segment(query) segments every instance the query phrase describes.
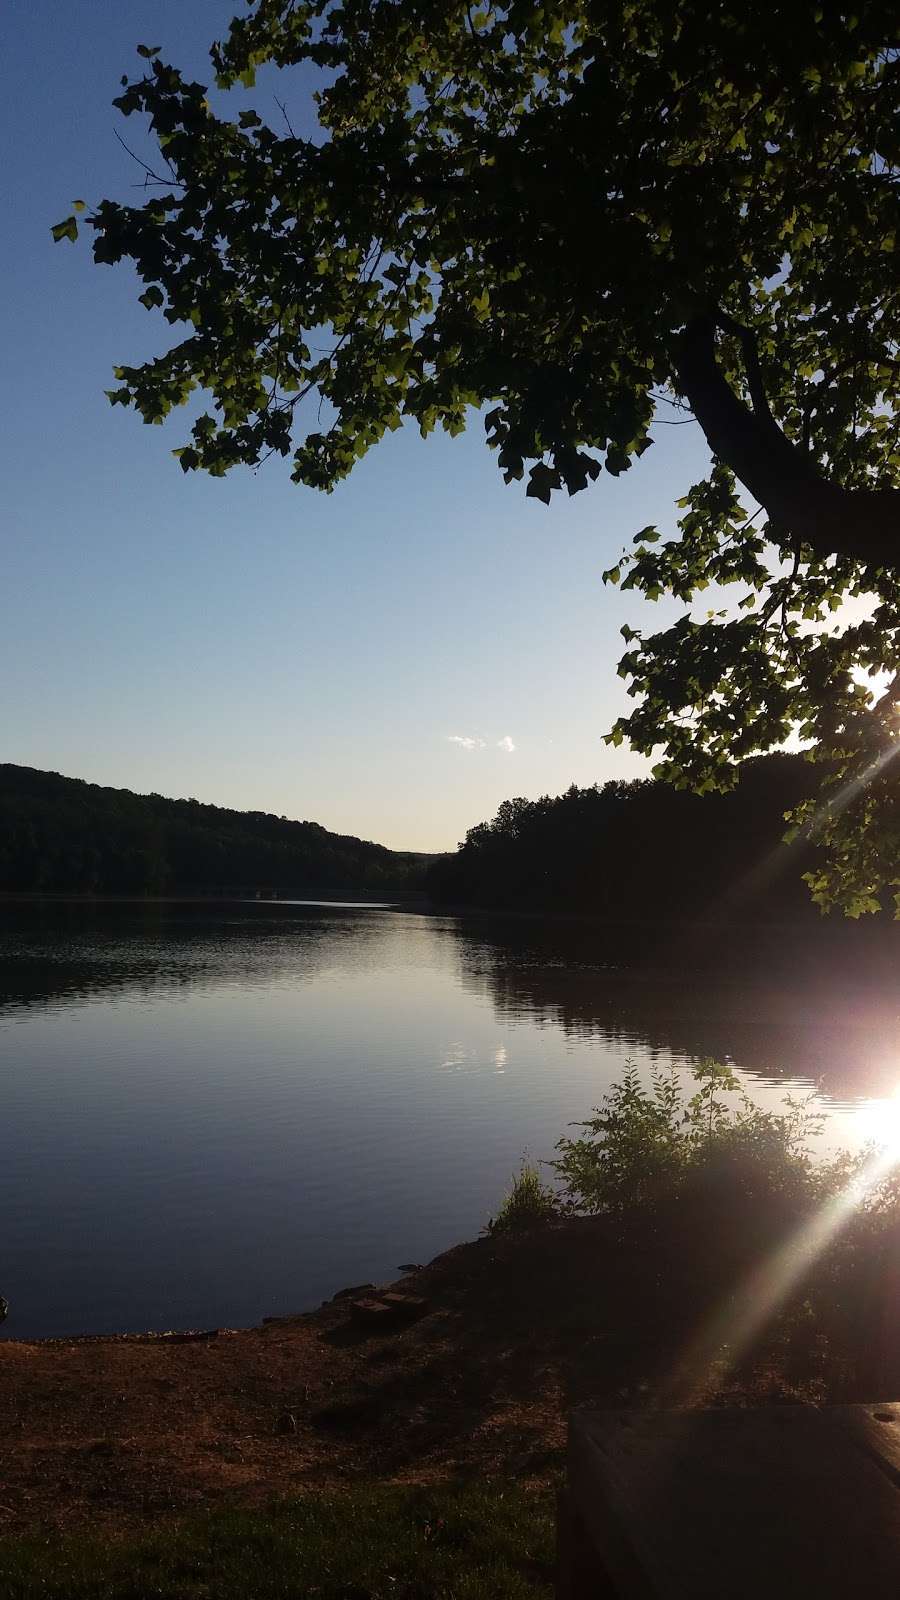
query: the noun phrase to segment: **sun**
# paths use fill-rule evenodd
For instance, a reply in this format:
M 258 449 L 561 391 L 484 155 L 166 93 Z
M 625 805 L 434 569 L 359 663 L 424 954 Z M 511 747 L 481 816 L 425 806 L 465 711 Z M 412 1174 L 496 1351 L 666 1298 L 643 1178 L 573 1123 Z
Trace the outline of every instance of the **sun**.
M 900 1083 L 890 1097 L 869 1101 L 858 1114 L 857 1123 L 866 1144 L 873 1144 L 887 1155 L 891 1154 L 900 1162 Z

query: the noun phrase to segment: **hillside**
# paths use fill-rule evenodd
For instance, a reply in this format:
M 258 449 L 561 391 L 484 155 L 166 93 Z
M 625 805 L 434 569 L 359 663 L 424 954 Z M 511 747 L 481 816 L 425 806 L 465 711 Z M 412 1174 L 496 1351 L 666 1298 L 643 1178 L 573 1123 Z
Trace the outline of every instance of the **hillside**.
M 309 821 L 292 821 L 261 812 L 240 812 L 189 800 L 174 800 L 101 786 L 28 767 L 0 763 L 0 892 L 150 895 L 266 891 L 299 895 L 379 894 L 418 887 L 430 856 L 395 851 L 354 837 L 335 834 Z

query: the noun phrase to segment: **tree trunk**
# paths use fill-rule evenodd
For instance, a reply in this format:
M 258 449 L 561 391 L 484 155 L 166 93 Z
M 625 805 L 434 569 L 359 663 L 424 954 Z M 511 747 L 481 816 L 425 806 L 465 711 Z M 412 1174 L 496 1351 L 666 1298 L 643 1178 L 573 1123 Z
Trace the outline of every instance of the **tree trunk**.
M 900 566 L 900 490 L 848 490 L 825 479 L 810 455 L 785 437 L 765 407 L 751 410 L 734 392 L 717 366 L 715 347 L 715 321 L 711 318 L 697 318 L 687 327 L 677 368 L 680 384 L 715 456 L 732 469 L 742 484 L 763 506 L 787 542 L 797 539 L 821 557 L 840 554 L 881 568 Z

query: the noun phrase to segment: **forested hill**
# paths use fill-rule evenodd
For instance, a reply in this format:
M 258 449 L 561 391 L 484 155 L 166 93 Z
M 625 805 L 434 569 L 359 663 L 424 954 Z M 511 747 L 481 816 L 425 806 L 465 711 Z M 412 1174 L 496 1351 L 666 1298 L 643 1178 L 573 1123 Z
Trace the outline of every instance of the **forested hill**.
M 612 921 L 688 920 L 720 915 L 751 919 L 819 916 L 800 874 L 812 864 L 809 846 L 784 846 L 784 811 L 814 792 L 816 773 L 801 756 L 777 755 L 745 761 L 737 787 L 728 794 L 698 795 L 653 781 L 615 782 L 536 800 L 506 800 L 493 820 L 472 828 L 457 853 L 437 859 L 425 876 L 428 893 L 437 903 L 587 914 Z
M 0 891 L 158 895 L 187 893 L 276 891 L 280 894 L 321 895 L 377 894 L 419 887 L 429 856 L 397 852 L 354 837 L 335 834 L 312 822 L 296 822 L 259 812 L 238 812 L 190 800 L 174 800 L 105 787 L 27 767 L 0 763 Z

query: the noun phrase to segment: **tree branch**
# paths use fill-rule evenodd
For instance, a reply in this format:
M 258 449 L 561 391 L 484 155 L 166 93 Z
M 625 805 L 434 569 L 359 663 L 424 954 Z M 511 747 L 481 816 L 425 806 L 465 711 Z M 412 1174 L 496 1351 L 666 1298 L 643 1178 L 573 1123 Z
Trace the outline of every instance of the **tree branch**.
M 848 490 L 826 480 L 811 456 L 787 438 L 773 418 L 764 393 L 752 333 L 727 319 L 702 316 L 692 319 L 683 336 L 678 359 L 678 379 L 714 455 L 731 467 L 740 481 L 765 508 L 772 523 L 810 548 L 819 558 L 840 555 L 878 567 L 900 567 L 900 491 L 894 489 Z M 720 370 L 716 358 L 715 334 L 717 323 L 740 336 L 746 361 L 749 342 L 754 346 L 747 377 L 753 403 L 752 411 L 735 393 Z

